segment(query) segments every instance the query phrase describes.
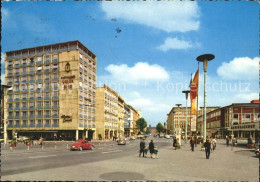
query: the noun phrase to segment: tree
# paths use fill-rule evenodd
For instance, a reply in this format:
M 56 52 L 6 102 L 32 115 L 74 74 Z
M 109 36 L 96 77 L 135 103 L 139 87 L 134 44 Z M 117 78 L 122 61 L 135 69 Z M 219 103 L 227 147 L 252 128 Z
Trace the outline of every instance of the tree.
M 142 132 L 145 130 L 143 129 L 147 127 L 147 123 L 145 119 L 144 118 L 140 118 L 136 121 L 136 125 L 138 129 Z
M 159 131 L 159 135 L 162 131 L 163 133 L 164 127 L 160 122 L 156 125 L 156 129 L 158 133 Z
M 146 134 L 150 134 L 152 132 L 147 128 L 145 132 Z

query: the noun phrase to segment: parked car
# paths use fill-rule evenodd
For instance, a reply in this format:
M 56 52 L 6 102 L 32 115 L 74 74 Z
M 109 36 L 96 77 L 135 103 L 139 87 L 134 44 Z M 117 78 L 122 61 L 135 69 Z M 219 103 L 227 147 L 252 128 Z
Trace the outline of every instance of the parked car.
M 118 142 L 118 145 L 126 145 L 126 139 L 124 138 L 119 138 L 117 142 Z
M 165 135 L 166 140 L 167 139 L 170 139 L 170 135 Z
M 93 150 L 94 146 L 94 145 L 86 140 L 77 140 L 71 147 L 70 149 L 73 150 L 80 150 L 80 151 L 84 149 L 88 149 Z

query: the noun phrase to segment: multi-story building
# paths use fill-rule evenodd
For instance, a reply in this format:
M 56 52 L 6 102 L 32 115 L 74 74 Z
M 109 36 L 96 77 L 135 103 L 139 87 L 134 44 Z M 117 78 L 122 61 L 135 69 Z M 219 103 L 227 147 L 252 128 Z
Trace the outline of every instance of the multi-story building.
M 133 113 L 132 111 L 127 104 L 124 104 L 124 134 L 126 137 L 133 136 Z
M 119 137 L 124 136 L 124 104 L 125 106 L 124 101 L 124 99 L 120 96 L 118 96 L 118 127 L 119 125 L 118 131 L 119 131 L 118 135 Z
M 175 128 L 180 127 L 182 131 L 182 134 L 184 134 L 185 130 L 186 112 L 186 107 L 173 107 L 169 113 L 167 115 L 167 133 L 169 134 L 173 134 L 174 127 Z M 187 107 L 187 131 L 190 133 L 192 126 L 193 128 L 192 121 L 195 125 L 195 126 L 193 130 L 197 131 L 200 136 L 200 132 L 201 133 L 199 129 L 199 123 L 196 123 L 196 115 L 192 114 L 191 115 L 191 111 L 190 107 Z M 199 107 L 201 108 L 197 111 L 198 119 L 203 113 L 203 107 Z M 220 107 L 207 107 L 207 112 L 209 112 L 218 108 Z
M 63 43 L 48 45 L 7 52 L 5 54 L 5 83 L 13 87 L 7 93 L 7 98 L 5 114 L 8 120 L 7 130 L 9 139 L 15 133 L 26 136 L 32 135 L 36 138 L 42 137 L 48 139 L 67 139 L 90 138 L 95 138 L 95 106 L 96 74 L 96 56 L 91 51 L 78 41 L 72 41 Z
M 135 110 L 132 106 L 128 105 L 128 106 L 131 110 L 133 114 L 133 134 L 137 134 L 139 131 L 139 130 L 136 125 L 136 121 L 140 118 L 139 113 L 138 114 L 137 110 Z
M 207 119 L 206 126 L 207 136 L 213 136 L 217 135 L 218 137 L 223 138 L 226 136 L 232 135 L 233 132 L 234 137 L 243 138 L 247 138 L 251 135 L 254 139 L 258 134 L 260 118 L 260 113 L 259 102 L 255 102 L 253 101 L 250 103 L 234 103 L 230 105 L 217 109 L 208 113 L 207 114 Z M 199 117 L 199 122 L 200 124 L 203 120 L 203 116 Z
M 105 84 L 103 87 L 99 87 L 97 88 L 96 101 L 97 101 L 96 106 L 96 127 L 98 135 L 102 137 L 102 139 L 110 139 L 113 137 L 118 137 L 120 132 L 122 134 L 124 133 L 123 126 L 123 119 L 121 107 L 122 107 L 122 103 L 123 101 L 121 97 L 119 98 L 119 94 Z

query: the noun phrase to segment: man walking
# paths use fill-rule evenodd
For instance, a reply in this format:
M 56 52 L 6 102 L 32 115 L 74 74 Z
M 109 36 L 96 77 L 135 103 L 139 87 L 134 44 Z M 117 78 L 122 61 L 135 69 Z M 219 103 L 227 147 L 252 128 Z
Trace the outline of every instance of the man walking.
M 229 138 L 230 137 L 226 136 L 226 140 L 227 148 L 229 145 Z
M 154 149 L 154 144 L 152 139 L 150 143 L 149 142 L 149 147 L 151 158 L 155 158 L 153 157 Z
M 191 150 L 194 151 L 194 138 L 193 135 L 190 139 Z
M 175 136 L 173 139 L 173 145 L 175 151 L 177 146 L 177 141 Z
M 206 154 L 206 159 L 209 159 L 210 153 L 210 143 L 208 139 L 206 139 L 206 143 L 205 141 L 204 146 Z
M 143 152 L 143 158 L 144 156 L 145 144 L 144 139 L 141 139 L 140 145 L 140 149 L 139 158 Z

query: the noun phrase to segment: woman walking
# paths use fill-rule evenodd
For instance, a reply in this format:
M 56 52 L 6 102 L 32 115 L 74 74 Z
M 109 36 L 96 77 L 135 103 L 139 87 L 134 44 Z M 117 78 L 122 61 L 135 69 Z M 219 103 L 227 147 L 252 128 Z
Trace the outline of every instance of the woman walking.
M 153 157 L 154 149 L 154 144 L 152 139 L 151 142 L 149 144 L 149 149 L 151 157 L 151 158 L 155 158 Z

